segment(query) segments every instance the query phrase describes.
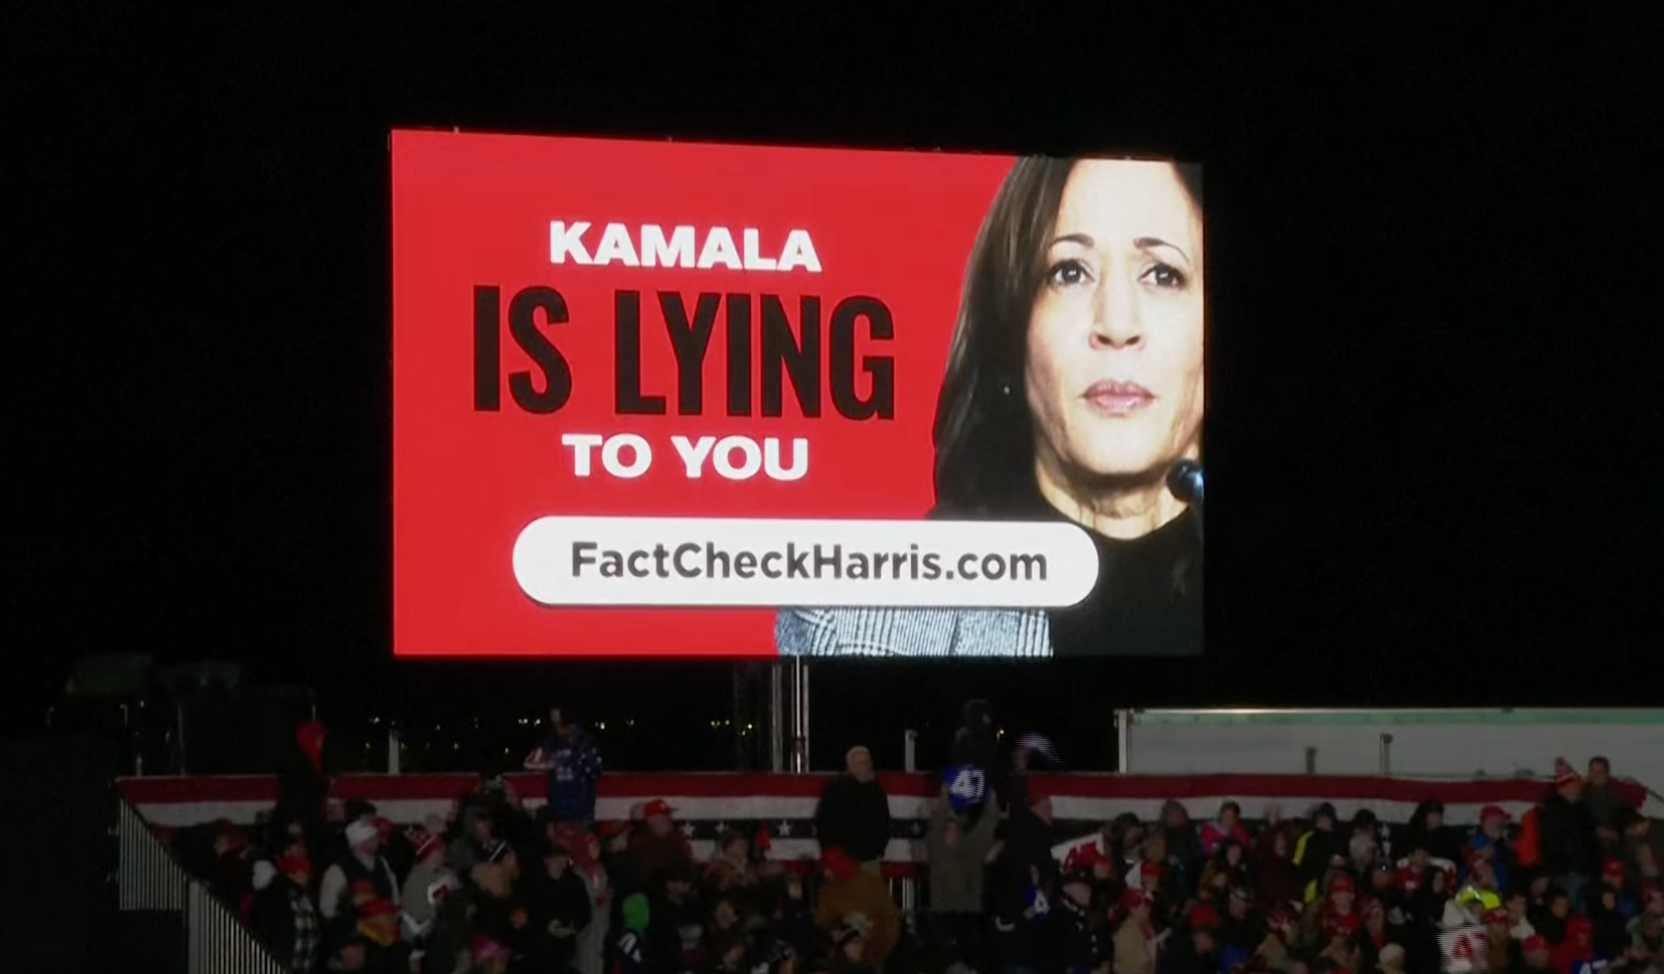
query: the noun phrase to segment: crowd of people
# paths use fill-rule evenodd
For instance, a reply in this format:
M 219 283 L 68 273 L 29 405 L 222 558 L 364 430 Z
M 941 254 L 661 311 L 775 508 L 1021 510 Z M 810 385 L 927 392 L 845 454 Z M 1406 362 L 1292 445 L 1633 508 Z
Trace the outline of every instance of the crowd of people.
M 828 783 L 816 814 L 819 860 L 776 861 L 753 830 L 732 828 L 701 863 L 664 800 L 644 802 L 626 823 L 593 820 L 601 758 L 584 730 L 556 711 L 554 734 L 527 762 L 548 777 L 548 799 L 533 812 L 501 777 L 486 778 L 456 802 L 455 815 L 400 829 L 359 801 L 328 822 L 316 776 L 291 776 L 276 812 L 249 841 L 227 825 L 213 831 L 213 883 L 278 959 L 292 971 L 511 972 L 614 974 L 1194 974 L 1443 971 L 1664 974 L 1664 824 L 1642 817 L 1599 757 L 1581 773 L 1562 760 L 1542 802 L 1516 822 L 1500 807 L 1484 808 L 1478 827 L 1452 826 L 1437 801 L 1423 802 L 1407 823 L 1385 823 L 1366 810 L 1345 819 L 1325 803 L 1294 819 L 1249 823 L 1230 801 L 1202 823 L 1171 801 L 1153 823 L 1125 814 L 1088 836 L 1060 835 L 1047 797 L 1029 794 L 1023 761 L 996 752 L 980 710 L 970 709 L 929 823 L 919 909 L 903 912 L 880 863 L 891 835 L 889 803 L 864 748 L 850 750 L 845 773 Z

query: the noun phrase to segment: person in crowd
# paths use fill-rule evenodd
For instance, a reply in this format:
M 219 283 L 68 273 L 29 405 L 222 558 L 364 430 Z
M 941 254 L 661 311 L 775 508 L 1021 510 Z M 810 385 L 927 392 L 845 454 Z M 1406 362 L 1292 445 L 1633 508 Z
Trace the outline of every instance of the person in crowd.
M 256 935 L 283 968 L 296 974 L 310 974 L 316 967 L 322 955 L 324 922 L 308 892 L 312 877 L 312 869 L 304 842 L 296 840 L 272 862 L 263 864 L 272 868 L 255 880 L 254 901 L 248 918 Z
M 1300 836 L 1292 857 L 1302 886 L 1302 895 L 1307 903 L 1317 898 L 1321 879 L 1329 869 L 1346 864 L 1349 851 L 1349 836 L 1341 834 L 1336 828 L 1336 812 L 1333 805 L 1325 802 L 1314 807 L 1310 814 L 1310 829 Z
M 1664 917 L 1657 913 L 1646 912 L 1635 922 L 1630 947 L 1629 959 L 1633 969 L 1648 974 L 1659 974 L 1664 971 Z
M 581 840 L 582 855 L 574 855 L 574 870 L 583 882 L 591 907 L 591 918 L 577 938 L 576 956 L 572 964 L 578 974 L 603 974 L 607 944 L 611 933 L 614 892 L 603 858 L 602 838 L 594 830 L 583 833 Z M 557 831 L 551 822 L 548 832 Z M 549 834 L 548 839 L 553 843 L 555 837 Z
M 1379 951 L 1376 967 L 1377 974 L 1407 974 L 1407 954 L 1403 946 L 1397 943 L 1389 943 Z
M 517 905 L 525 917 L 517 945 L 536 970 L 563 971 L 572 966 L 576 958 L 578 937 L 592 919 L 592 906 L 587 888 L 573 867 L 571 854 L 565 845 L 549 840 L 541 855 L 517 885 Z
M 1485 929 L 1485 950 L 1483 958 L 1476 958 L 1476 967 L 1488 974 L 1505 974 L 1515 962 L 1516 949 L 1509 930 L 1510 915 L 1506 909 L 1500 906 L 1485 912 L 1483 918 Z
M 1002 778 L 1005 762 L 995 729 L 992 709 L 987 700 L 974 699 L 966 702 L 962 709 L 962 723 L 955 733 L 950 753 L 952 763 L 981 769 L 988 774 L 992 783 Z
M 456 836 L 447 852 L 447 862 L 451 869 L 460 874 L 468 874 L 476 865 L 518 863 L 518 855 L 507 835 L 519 831 L 508 824 L 509 808 L 505 803 L 477 796 L 464 803 Z
M 328 969 L 373 974 L 406 974 L 410 968 L 411 944 L 400 939 L 399 908 L 395 902 L 379 897 L 370 899 L 356 907 L 356 923 L 328 964 Z
M 1623 838 L 1623 847 L 1627 858 L 1634 863 L 1638 876 L 1657 882 L 1664 867 L 1664 823 L 1646 816 L 1636 809 L 1626 806 L 1614 815 L 1614 826 Z
M 1629 803 L 1620 792 L 1612 778 L 1610 762 L 1605 756 L 1595 756 L 1588 761 L 1585 783 L 1584 799 L 1587 804 L 1604 852 L 1610 853 L 1621 844 L 1621 836 L 1617 828 L 1617 816 L 1620 810 L 1630 807 Z
M 1226 911 L 1220 919 L 1215 935 L 1224 954 L 1240 954 L 1241 959 L 1248 959 L 1264 941 L 1269 931 L 1265 918 L 1254 904 L 1255 897 L 1252 889 L 1242 884 L 1231 888 L 1226 899 Z
M 1095 937 L 1096 933 L 1090 913 L 1092 883 L 1089 872 L 1078 870 L 1063 876 L 1058 903 L 1049 913 L 1043 925 L 1044 935 L 1052 948 L 1053 962 L 1050 966 L 1067 974 L 1090 974 L 1096 965 L 1099 952 Z
M 651 908 L 648 896 L 642 893 L 634 893 L 623 898 L 620 908 L 621 920 L 618 933 L 611 943 L 608 955 L 612 958 L 610 974 L 659 974 L 660 967 L 655 963 L 655 953 L 652 949 L 647 936 L 651 919 Z
M 1572 899 L 1566 891 L 1551 886 L 1544 893 L 1542 903 L 1532 916 L 1532 925 L 1552 944 L 1560 944 L 1566 937 L 1567 925 L 1572 916 Z
M 717 850 L 705 867 L 705 880 L 708 887 L 719 894 L 737 890 L 747 890 L 755 887 L 758 881 L 758 872 L 752 858 L 750 838 L 744 830 L 732 830 L 721 837 Z
M 1157 966 L 1158 974 L 1216 974 L 1221 968 L 1221 952 L 1217 934 L 1221 918 L 1211 907 L 1203 905 L 1193 911 L 1187 919 L 1188 936 L 1173 936 L 1168 939 Z
M 281 829 L 292 822 L 299 823 L 309 842 L 309 848 L 316 852 L 324 829 L 326 801 L 330 790 L 330 781 L 324 770 L 325 745 L 328 738 L 327 727 L 320 721 L 313 719 L 297 725 L 290 739 L 282 742 L 277 750 L 279 796 L 271 817 Z
M 880 965 L 898 943 L 900 935 L 900 917 L 887 886 L 878 875 L 864 868 L 850 855 L 834 845 L 823 855 L 824 879 L 815 908 L 816 923 L 821 930 L 833 933 L 853 920 L 862 930 L 866 962 Z
M 1593 941 L 1594 925 L 1588 918 L 1583 916 L 1573 916 L 1566 922 L 1566 938 L 1552 951 L 1552 965 L 1563 974 L 1579 974 L 1587 969 L 1598 971 L 1606 965 L 1612 958 L 1600 955 L 1596 950 Z
M 1199 841 L 1204 855 L 1213 856 L 1221 843 L 1228 839 L 1234 841 L 1245 848 L 1252 846 L 1253 841 L 1249 828 L 1241 821 L 1241 807 L 1237 801 L 1225 801 L 1221 806 L 1214 820 L 1203 825 L 1199 833 Z
M 348 853 L 329 867 L 322 877 L 319 892 L 319 909 L 326 919 L 333 920 L 340 914 L 344 897 L 350 888 L 367 883 L 377 899 L 396 901 L 399 889 L 395 874 L 380 854 L 381 840 L 379 831 L 372 821 L 358 819 L 348 824 L 345 831 Z
M 1522 942 L 1537 933 L 1529 915 L 1530 897 L 1527 888 L 1511 888 L 1504 905 L 1509 915 L 1509 934 L 1514 941 Z
M 676 825 L 674 819 L 675 809 L 663 799 L 655 799 L 642 806 L 640 827 L 631 832 L 628 841 L 628 872 L 648 883 L 670 871 L 692 874 L 693 866 L 692 850 L 687 837 Z
M 1290 949 L 1296 938 L 1297 921 L 1293 906 L 1287 903 L 1282 903 L 1271 909 L 1267 915 L 1267 934 L 1251 957 L 1249 962 L 1270 971 L 1289 972 L 1294 963 Z
M 664 966 L 665 974 L 700 974 L 707 963 L 709 947 L 703 909 L 696 895 L 691 866 L 682 862 L 674 862 L 659 871 L 653 885 L 657 891 L 651 903 L 651 925 L 648 932 L 650 947 L 655 956 Z
M 1407 824 L 1393 842 L 1395 848 L 1409 848 L 1421 846 L 1431 857 L 1459 864 L 1464 858 L 1463 847 L 1468 837 L 1461 831 L 1444 823 L 1445 805 L 1437 800 L 1424 800 L 1416 808 Z
M 1510 817 L 1504 808 L 1494 805 L 1488 805 L 1481 809 L 1479 824 L 1468 839 L 1468 846 L 1473 854 L 1485 857 L 1490 863 L 1495 876 L 1496 888 L 1500 890 L 1511 890 L 1510 880 L 1518 867 L 1515 852 L 1508 835 Z
M 1620 902 L 1621 888 L 1601 882 L 1590 895 L 1588 916 L 1593 926 L 1592 942 L 1598 955 L 1609 958 L 1619 958 L 1626 952 L 1631 940 L 1629 921 Z
M 1515 970 L 1524 974 L 1531 972 L 1545 972 L 1554 971 L 1552 945 L 1543 936 L 1531 936 L 1521 942 L 1521 958 Z
M 868 871 L 876 874 L 890 838 L 892 820 L 887 796 L 877 780 L 871 755 L 867 748 L 856 745 L 846 755 L 846 772 L 827 783 L 816 808 L 815 823 L 822 848 L 839 848 Z
M 930 905 L 935 929 L 945 955 L 944 967 L 961 961 L 973 970 L 983 970 L 981 935 L 986 863 L 1000 820 L 997 807 L 984 809 L 971 828 L 952 812 L 949 800 L 948 787 L 945 783 L 934 805 L 926 842 L 930 872 Z
M 413 850 L 411 867 L 401 887 L 399 901 L 402 911 L 413 931 L 424 931 L 433 918 L 435 913 L 433 891 L 437 886 L 451 881 L 454 876 L 446 866 L 442 821 L 431 815 L 424 826 L 413 827 L 407 834 Z
M 1543 871 L 1560 887 L 1572 895 L 1574 909 L 1581 909 L 1583 896 L 1600 860 L 1594 817 L 1583 797 L 1584 781 L 1565 759 L 1556 759 L 1554 789 L 1538 806 L 1538 829 Z
M 572 709 L 564 704 L 550 708 L 550 734 L 524 761 L 525 770 L 544 772 L 546 777 L 546 809 L 555 822 L 572 827 L 562 832 L 561 841 L 572 841 L 572 831 L 588 828 L 594 819 L 598 783 L 603 771 L 602 758 L 593 738 L 577 723 Z
M 1292 859 L 1296 843 L 1291 826 L 1272 822 L 1255 841 L 1251 867 L 1260 906 L 1268 910 L 1284 904 L 1300 902 L 1303 897 L 1299 868 Z
M 1142 890 L 1128 890 L 1123 893 L 1118 905 L 1113 944 L 1114 971 L 1118 974 L 1155 974 L 1160 944 L 1152 919 L 1152 901 Z
M 1183 803 L 1175 800 L 1169 800 L 1163 803 L 1161 811 L 1162 830 L 1167 849 L 1167 861 L 1173 868 L 1177 879 L 1183 885 L 1187 885 L 1198 877 L 1205 858 L 1197 829 Z

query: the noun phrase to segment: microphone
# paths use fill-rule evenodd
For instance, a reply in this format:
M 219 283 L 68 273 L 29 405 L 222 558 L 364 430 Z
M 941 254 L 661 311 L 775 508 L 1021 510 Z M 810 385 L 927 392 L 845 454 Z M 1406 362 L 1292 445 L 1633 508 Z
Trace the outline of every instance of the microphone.
M 1174 496 L 1200 510 L 1203 506 L 1204 492 L 1204 478 L 1202 465 L 1195 460 L 1185 459 L 1176 462 L 1170 467 L 1166 477 L 1166 486 Z

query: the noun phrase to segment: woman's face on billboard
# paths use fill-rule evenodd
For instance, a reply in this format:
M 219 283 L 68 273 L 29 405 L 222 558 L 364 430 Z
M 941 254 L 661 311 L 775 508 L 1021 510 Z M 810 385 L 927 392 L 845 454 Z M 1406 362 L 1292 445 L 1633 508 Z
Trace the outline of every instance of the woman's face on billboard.
M 1158 477 L 1178 458 L 1197 455 L 1204 404 L 1202 217 L 1173 166 L 1160 162 L 1083 160 L 1071 170 L 1044 257 L 1045 275 L 1028 324 L 1025 387 L 1042 468 L 1068 482 L 1106 478 Z

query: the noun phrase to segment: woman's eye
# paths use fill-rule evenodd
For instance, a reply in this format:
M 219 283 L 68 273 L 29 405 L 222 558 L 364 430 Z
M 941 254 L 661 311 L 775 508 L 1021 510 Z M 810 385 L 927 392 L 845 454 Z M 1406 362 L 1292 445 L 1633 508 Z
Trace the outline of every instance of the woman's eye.
M 1088 279 L 1089 275 L 1085 266 L 1079 260 L 1065 260 L 1054 265 L 1048 273 L 1048 281 L 1054 285 L 1071 286 L 1082 283 Z
M 1145 272 L 1144 279 L 1160 288 L 1183 288 L 1187 282 L 1186 276 L 1176 268 L 1166 264 L 1158 264 Z

